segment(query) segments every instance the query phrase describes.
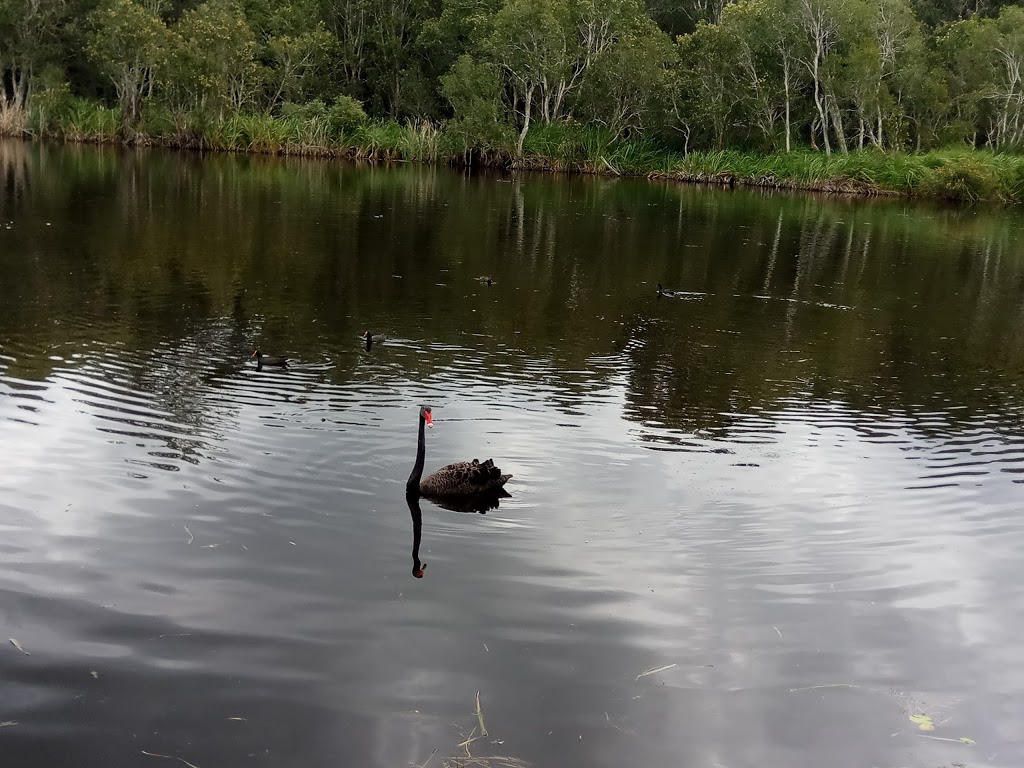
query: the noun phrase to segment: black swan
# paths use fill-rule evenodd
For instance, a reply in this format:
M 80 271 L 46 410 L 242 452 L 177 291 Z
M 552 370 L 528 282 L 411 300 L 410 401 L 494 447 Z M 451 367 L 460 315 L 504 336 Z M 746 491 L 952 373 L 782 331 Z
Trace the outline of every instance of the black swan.
M 419 415 L 417 452 L 415 464 L 407 482 L 407 496 L 417 494 L 427 497 L 437 497 L 460 496 L 493 492 L 505 485 L 512 475 L 502 474 L 499 468 L 494 465 L 493 460 L 488 459 L 482 463 L 475 459 L 469 462 L 454 463 L 441 468 L 427 477 L 422 479 L 425 457 L 425 426 L 433 426 L 432 411 L 429 406 L 421 406 Z

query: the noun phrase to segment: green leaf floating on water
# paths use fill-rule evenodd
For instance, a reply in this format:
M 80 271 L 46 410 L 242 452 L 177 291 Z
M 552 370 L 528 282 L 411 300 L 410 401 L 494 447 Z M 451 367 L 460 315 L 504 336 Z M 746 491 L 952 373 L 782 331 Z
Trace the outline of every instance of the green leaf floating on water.
M 924 715 L 909 715 L 909 720 L 917 724 L 920 729 L 929 731 L 934 730 L 934 724 L 931 717 Z
M 967 745 L 972 745 L 976 743 L 973 739 L 966 737 L 960 737 L 959 740 L 963 743 Z

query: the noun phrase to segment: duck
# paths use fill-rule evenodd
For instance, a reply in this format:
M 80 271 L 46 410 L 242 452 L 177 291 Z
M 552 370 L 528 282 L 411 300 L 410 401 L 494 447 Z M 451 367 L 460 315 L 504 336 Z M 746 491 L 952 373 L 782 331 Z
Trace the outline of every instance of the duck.
M 677 292 L 673 290 L 664 289 L 660 281 L 657 285 L 657 296 L 665 296 L 671 298 L 676 296 Z
M 369 344 L 374 343 L 382 343 L 386 341 L 386 337 L 383 335 L 379 335 L 371 334 L 368 330 L 364 330 L 360 337 Z
M 288 368 L 288 358 L 283 356 L 265 356 L 259 349 L 255 349 L 250 357 L 256 358 L 257 362 L 257 369 L 262 370 L 263 366 L 275 366 L 284 368 Z
M 428 497 L 446 497 L 493 493 L 504 486 L 512 476 L 501 472 L 492 459 L 453 463 L 439 469 L 425 478 L 422 478 L 425 460 L 425 426 L 433 428 L 432 410 L 430 406 L 422 405 L 419 414 L 417 451 L 415 463 L 407 482 L 406 491 L 407 497 L 417 495 Z
M 482 276 L 477 278 L 476 277 L 477 282 L 485 284 L 488 286 L 496 285 L 498 283 L 489 276 Z

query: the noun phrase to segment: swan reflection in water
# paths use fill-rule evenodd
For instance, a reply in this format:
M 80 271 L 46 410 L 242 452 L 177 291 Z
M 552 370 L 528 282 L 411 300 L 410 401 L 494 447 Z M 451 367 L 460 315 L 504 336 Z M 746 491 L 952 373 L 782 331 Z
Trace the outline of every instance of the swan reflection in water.
M 509 493 L 500 488 L 490 492 L 469 496 L 429 499 L 432 503 L 449 510 L 458 512 L 486 514 L 487 511 L 499 508 L 501 499 L 511 497 Z M 407 494 L 406 498 L 413 525 L 413 537 L 412 556 L 413 562 L 412 575 L 417 578 L 422 578 L 427 564 L 419 560 L 419 551 L 422 534 L 422 517 L 419 494 Z

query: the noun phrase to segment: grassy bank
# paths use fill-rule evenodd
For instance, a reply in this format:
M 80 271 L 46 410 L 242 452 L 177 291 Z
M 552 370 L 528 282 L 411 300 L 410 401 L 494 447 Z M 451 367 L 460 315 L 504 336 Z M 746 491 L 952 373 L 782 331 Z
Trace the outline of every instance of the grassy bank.
M 54 115 L 34 114 L 6 132 L 59 141 L 160 146 L 196 150 L 333 157 L 379 161 L 400 161 L 462 165 L 468 164 L 547 171 L 650 177 L 690 182 L 808 190 L 829 193 L 905 196 L 975 202 L 1024 203 L 1024 156 L 958 147 L 918 154 L 896 154 L 870 150 L 830 155 L 805 149 L 770 155 L 731 150 L 678 153 L 650 141 L 618 141 L 599 128 L 559 124 L 539 124 L 527 135 L 522 156 L 516 158 L 511 144 L 485 149 L 470 146 L 458 129 L 427 123 L 401 125 L 392 121 L 346 121 L 324 109 L 302 109 L 283 116 L 237 114 L 218 119 L 199 114 L 174 115 L 156 110 L 146 113 L 138 126 L 128 134 L 121 128 L 121 112 L 76 98 Z

